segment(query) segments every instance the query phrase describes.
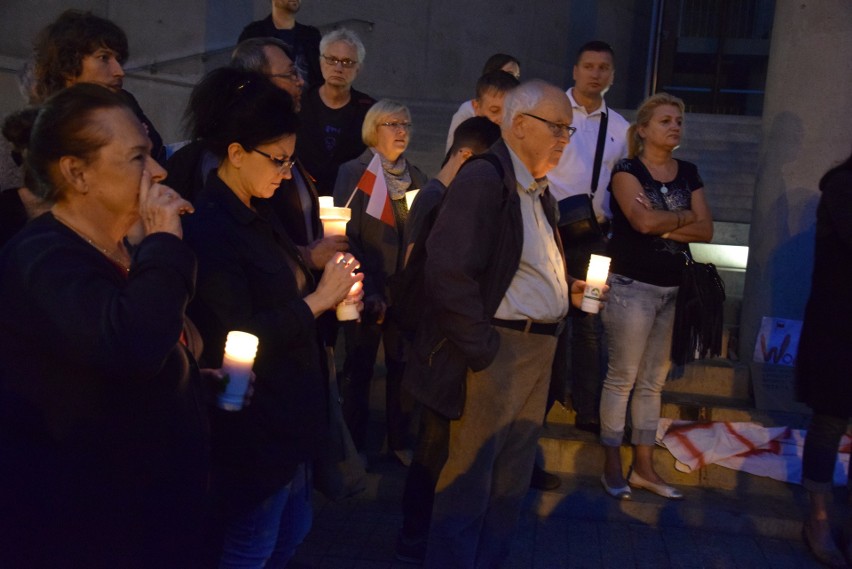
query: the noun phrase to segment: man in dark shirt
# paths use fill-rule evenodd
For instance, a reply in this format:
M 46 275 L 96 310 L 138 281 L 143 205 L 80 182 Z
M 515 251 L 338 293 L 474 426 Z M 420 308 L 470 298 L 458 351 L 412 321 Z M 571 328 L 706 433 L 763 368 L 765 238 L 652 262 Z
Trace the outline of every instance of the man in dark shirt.
M 339 165 L 356 158 L 365 150 L 361 130 L 364 117 L 367 111 L 375 102 L 373 98 L 352 88 L 352 84 L 359 73 L 365 57 L 365 48 L 355 32 L 345 29 L 337 29 L 323 36 L 320 46 L 321 71 L 325 81 L 320 87 L 311 90 L 303 96 L 296 152 L 309 172 L 315 177 L 319 195 L 332 195 Z
M 320 33 L 318 29 L 312 26 L 302 24 L 296 21 L 296 13 L 300 10 L 301 0 L 271 0 L 271 14 L 264 19 L 252 22 L 244 28 L 238 39 L 238 43 L 250 38 L 261 37 L 274 37 L 281 40 L 292 48 L 296 64 L 304 74 L 306 83 L 310 86 L 315 86 L 322 83 L 322 78 L 319 66 L 319 51 Z

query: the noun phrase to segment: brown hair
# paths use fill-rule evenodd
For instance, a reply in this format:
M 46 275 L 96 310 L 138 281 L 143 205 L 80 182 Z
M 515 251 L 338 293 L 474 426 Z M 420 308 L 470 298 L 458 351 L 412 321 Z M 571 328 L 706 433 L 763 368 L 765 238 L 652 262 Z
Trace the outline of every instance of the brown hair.
M 646 98 L 640 106 L 637 112 L 636 119 L 631 125 L 628 130 L 628 156 L 631 158 L 638 156 L 642 151 L 644 146 L 644 142 L 638 134 L 638 127 L 647 125 L 651 119 L 654 111 L 657 107 L 668 105 L 677 107 L 683 115 L 685 111 L 684 101 L 677 97 L 664 92 L 661 92 Z
M 128 44 L 126 35 L 122 29 L 111 21 L 88 12 L 70 9 L 63 12 L 55 21 L 44 28 L 40 33 L 35 44 L 35 82 L 31 95 L 34 102 L 40 102 L 65 87 L 68 79 L 78 77 L 82 71 L 82 59 L 103 47 L 116 52 L 118 61 L 122 64 L 128 59 Z
M 73 156 L 88 160 L 92 159 L 99 150 L 110 142 L 109 135 L 93 117 L 97 111 L 114 108 L 124 108 L 133 113 L 124 98 L 104 87 L 88 83 L 79 83 L 61 91 L 46 101 L 42 106 L 32 126 L 26 156 L 26 165 L 35 179 L 36 185 L 30 189 L 36 196 L 47 201 L 56 202 L 61 196 L 61 185 L 57 180 L 56 165 L 63 156 Z

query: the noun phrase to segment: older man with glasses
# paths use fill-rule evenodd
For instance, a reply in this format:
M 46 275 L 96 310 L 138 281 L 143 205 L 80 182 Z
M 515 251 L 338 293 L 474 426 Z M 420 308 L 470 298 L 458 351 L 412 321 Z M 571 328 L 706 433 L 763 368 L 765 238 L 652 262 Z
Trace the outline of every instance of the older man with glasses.
M 502 138 L 490 151 L 461 170 L 450 185 L 427 242 L 426 283 L 430 301 L 408 365 L 418 364 L 422 371 L 419 381 L 407 383 L 430 408 L 450 419 L 449 456 L 437 483 L 425 568 L 500 567 L 508 555 L 523 500 L 528 488 L 550 381 L 550 370 L 570 300 L 579 303 L 584 283 L 568 276 L 556 227 L 556 203 L 548 190 L 547 173 L 557 164 L 572 135 L 572 107 L 563 90 L 541 81 L 527 82 L 505 94 Z
M 364 63 L 365 49 L 362 42 L 354 32 L 342 28 L 330 32 L 323 37 L 320 43 L 320 68 L 325 81 L 320 87 L 310 90 L 304 95 L 299 116 L 301 122 L 297 142 L 297 153 L 307 168 L 316 178 L 316 184 L 320 195 L 332 195 L 338 171 L 340 165 L 361 155 L 366 148 L 361 138 L 361 132 L 364 116 L 375 101 L 371 96 L 351 88 Z

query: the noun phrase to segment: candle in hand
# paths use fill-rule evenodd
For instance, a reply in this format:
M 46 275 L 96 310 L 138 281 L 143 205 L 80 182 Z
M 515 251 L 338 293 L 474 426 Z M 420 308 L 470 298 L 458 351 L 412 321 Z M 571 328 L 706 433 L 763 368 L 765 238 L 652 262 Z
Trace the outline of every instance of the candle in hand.
M 608 275 L 611 258 L 593 254 L 590 259 L 581 308 L 584 312 L 591 313 L 598 313 L 600 309 L 600 300 Z
M 339 321 L 344 321 L 355 320 L 359 317 L 358 302 L 358 295 L 362 288 L 362 282 L 360 281 L 352 285 L 347 296 L 336 308 L 336 316 Z
M 254 335 L 238 331 L 230 331 L 227 336 L 222 366 L 222 371 L 227 374 L 227 381 L 224 392 L 218 397 L 218 404 L 220 408 L 230 411 L 237 411 L 242 409 L 259 341 Z
M 351 209 L 349 208 L 326 206 L 321 205 L 320 210 L 320 218 L 323 224 L 324 236 L 341 236 L 346 234 L 346 224 L 351 218 Z

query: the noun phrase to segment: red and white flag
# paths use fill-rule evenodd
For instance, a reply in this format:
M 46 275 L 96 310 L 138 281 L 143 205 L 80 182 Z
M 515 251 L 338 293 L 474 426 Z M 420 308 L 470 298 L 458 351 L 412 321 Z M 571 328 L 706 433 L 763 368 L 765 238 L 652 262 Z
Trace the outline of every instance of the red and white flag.
M 390 226 L 395 228 L 395 220 L 390 199 L 388 192 L 379 154 L 376 153 L 359 181 L 356 187 L 365 193 L 370 196 L 368 202 L 366 209 L 366 213 L 380 220 Z

